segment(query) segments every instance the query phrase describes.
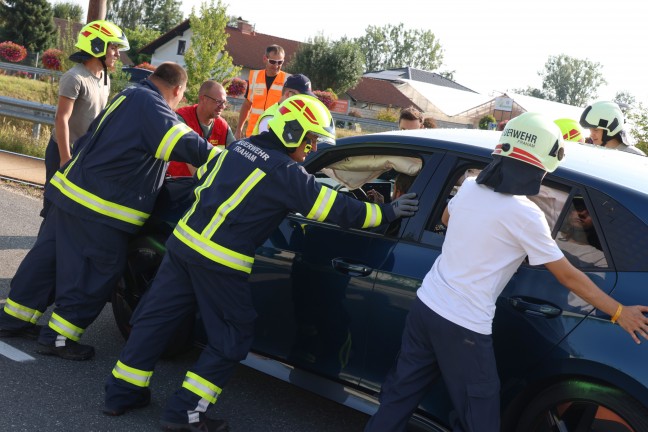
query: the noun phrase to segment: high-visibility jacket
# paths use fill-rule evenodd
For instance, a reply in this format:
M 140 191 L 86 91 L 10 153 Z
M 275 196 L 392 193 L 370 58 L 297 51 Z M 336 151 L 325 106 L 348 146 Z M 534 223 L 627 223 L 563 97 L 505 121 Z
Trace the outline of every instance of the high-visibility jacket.
M 258 135 L 259 133 L 268 131 L 268 127 L 267 122 L 278 113 L 279 109 L 279 104 L 277 103 L 271 106 L 260 115 L 256 124 L 253 131 L 252 135 Z M 265 121 L 267 123 L 261 127 L 261 123 Z
M 182 107 L 175 112 L 182 117 L 182 118 L 188 126 L 202 137 L 207 139 L 213 146 L 219 146 L 222 150 L 226 144 L 228 131 L 229 127 L 226 121 L 220 116 L 215 118 L 210 137 L 204 137 L 203 130 L 197 115 L 197 104 L 195 105 Z M 173 176 L 192 176 L 185 162 L 171 161 L 167 169 L 167 174 Z
M 92 123 L 88 132 L 76 142 L 73 158 L 56 173 L 45 191 L 45 197 L 61 209 L 79 217 L 103 223 L 127 232 L 135 232 L 141 227 L 149 216 L 161 187 L 169 160 L 177 160 L 201 166 L 221 150 L 212 146 L 178 119 L 157 88 L 149 79 L 135 86 L 128 88 L 117 95 Z
M 308 218 L 319 221 L 329 221 L 340 225 L 366 228 L 375 227 L 395 219 L 394 210 L 390 204 L 376 204 L 359 201 L 318 183 L 313 175 L 307 173 L 303 167 L 292 160 L 279 140 L 273 132 L 267 132 L 234 143 L 197 171 L 199 182 L 195 190 L 196 200 L 191 208 L 179 222 L 167 244 L 168 249 L 186 259 L 205 265 L 216 264 L 232 271 L 250 273 L 254 260 L 255 251 L 278 226 L 290 211 L 298 212 Z
M 280 71 L 275 78 L 273 83 L 268 91 L 266 84 L 266 77 L 265 70 L 251 70 L 248 82 L 248 94 L 247 98 L 252 104 L 250 109 L 246 131 L 246 136 L 251 136 L 260 115 L 268 108 L 279 101 L 282 94 L 284 82 L 287 76 L 286 72 Z

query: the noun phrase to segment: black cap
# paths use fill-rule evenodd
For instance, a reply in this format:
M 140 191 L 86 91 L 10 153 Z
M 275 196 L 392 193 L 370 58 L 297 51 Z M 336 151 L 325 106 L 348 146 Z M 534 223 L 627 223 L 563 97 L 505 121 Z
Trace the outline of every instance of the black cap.
M 287 77 L 284 84 L 284 88 L 292 89 L 304 94 L 315 97 L 315 94 L 312 92 L 311 85 L 309 78 L 302 74 L 294 74 Z

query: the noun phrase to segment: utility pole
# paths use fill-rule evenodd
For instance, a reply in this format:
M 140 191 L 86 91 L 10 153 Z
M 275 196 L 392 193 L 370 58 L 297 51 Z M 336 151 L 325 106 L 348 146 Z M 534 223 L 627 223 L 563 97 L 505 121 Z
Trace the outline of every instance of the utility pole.
M 89 0 L 87 18 L 87 22 L 98 20 L 103 20 L 106 18 L 107 6 L 107 0 Z

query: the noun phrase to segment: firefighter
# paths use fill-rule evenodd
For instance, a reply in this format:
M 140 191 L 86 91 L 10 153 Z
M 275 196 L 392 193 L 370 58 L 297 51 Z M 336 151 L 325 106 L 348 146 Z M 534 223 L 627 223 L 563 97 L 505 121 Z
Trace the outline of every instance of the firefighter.
M 86 360 L 94 356 L 94 347 L 77 343 L 85 330 L 101 312 L 124 268 L 129 237 L 141 227 L 149 216 L 163 181 L 167 164 L 170 159 L 201 165 L 220 152 L 179 120 L 173 110 L 183 97 L 187 79 L 185 69 L 174 63 L 162 63 L 147 80 L 118 94 L 90 126 L 89 132 L 76 142 L 73 158 L 54 174 L 44 196 L 52 202 L 52 207 L 34 246 L 24 259 L 11 283 L 11 289 L 0 318 L 0 335 L 35 337 L 38 329 L 35 324 L 50 303 L 56 285 L 55 308 L 47 325 L 40 332 L 41 353 L 72 360 Z
M 216 401 L 239 361 L 245 358 L 251 346 L 256 315 L 251 296 L 248 277 L 252 269 L 255 251 L 268 237 L 290 211 L 298 212 L 311 219 L 364 228 L 378 226 L 385 221 L 412 215 L 418 209 L 415 194 L 407 194 L 391 204 L 373 204 L 359 201 L 322 186 L 299 165 L 310 151 L 316 151 L 318 138 L 334 143 L 335 131 L 331 114 L 317 98 L 300 94 L 284 101 L 269 124 L 269 131 L 233 143 L 216 158 L 197 170 L 196 201 L 179 223 L 167 243 L 167 251 L 153 284 L 134 313 L 132 332 L 106 384 L 105 414 L 120 415 L 129 410 L 147 405 L 150 400 L 149 384 L 155 364 L 179 322 L 197 307 L 204 322 L 208 343 L 198 360 L 186 374 L 182 387 L 169 399 L 160 423 L 165 430 L 202 431 L 228 431 L 227 421 L 207 418 L 204 413 Z
M 625 122 L 625 117 L 619 106 L 615 102 L 607 101 L 600 101 L 588 106 L 583 112 L 580 119 L 581 126 L 589 129 L 591 142 L 595 145 L 630 153 L 635 155 L 646 156 L 644 152 L 635 146 L 630 137 L 628 131 L 624 128 Z

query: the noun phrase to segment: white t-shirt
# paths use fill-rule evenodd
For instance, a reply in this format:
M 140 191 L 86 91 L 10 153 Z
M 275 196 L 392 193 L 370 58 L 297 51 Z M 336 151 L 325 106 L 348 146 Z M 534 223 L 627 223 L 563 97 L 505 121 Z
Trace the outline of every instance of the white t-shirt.
M 438 314 L 456 324 L 480 334 L 491 334 L 496 300 L 519 266 L 527 255 L 532 266 L 560 260 L 563 254 L 552 238 L 545 216 L 539 208 L 525 196 L 511 195 L 498 193 L 487 187 L 476 183 L 475 178 L 468 178 L 448 206 L 450 220 L 441 254 L 425 277 L 417 295 L 424 303 Z

